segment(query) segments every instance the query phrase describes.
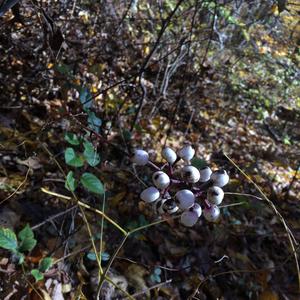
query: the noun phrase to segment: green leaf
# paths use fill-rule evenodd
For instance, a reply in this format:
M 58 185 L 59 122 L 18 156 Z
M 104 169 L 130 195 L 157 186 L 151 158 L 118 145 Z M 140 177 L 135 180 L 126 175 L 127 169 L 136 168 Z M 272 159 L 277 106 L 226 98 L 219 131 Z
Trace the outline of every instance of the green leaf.
M 126 129 L 124 129 L 122 133 L 124 138 L 126 141 L 130 141 L 132 137 L 132 135 L 130 131 Z
M 23 241 L 27 239 L 34 239 L 34 234 L 32 230 L 29 225 L 30 224 L 26 224 L 26 225 L 18 234 L 18 236 L 19 240 Z
M 191 161 L 192 166 L 197 167 L 195 168 L 200 169 L 206 166 L 207 166 L 207 164 L 205 160 L 197 158 L 198 157 L 194 157 Z
M 26 224 L 26 226 L 18 233 L 18 237 L 21 242 L 19 248 L 17 249 L 21 252 L 27 251 L 31 251 L 36 245 L 37 241 L 34 238 L 34 234 L 32 230 L 28 224 Z
M 161 281 L 160 275 L 159 275 L 155 273 L 151 274 L 150 278 L 152 282 L 155 282 L 160 283 Z
M 18 264 L 22 264 L 24 262 L 25 258 L 23 254 L 19 252 L 18 253 L 17 251 L 16 256 L 18 259 Z
M 87 141 L 85 141 L 84 144 L 83 143 L 85 149 L 83 154 L 86 160 L 90 166 L 94 167 L 100 163 L 100 158 L 99 154 L 95 151 L 93 144 Z
M 88 111 L 88 127 L 95 131 L 95 132 L 99 133 L 100 127 L 102 124 L 102 120 L 96 116 L 94 112 L 90 111 Z
M 36 246 L 37 242 L 35 239 L 29 238 L 24 240 L 20 243 L 20 245 L 18 249 L 21 252 L 30 251 Z
M 16 251 L 18 245 L 17 240 L 17 238 L 15 234 L 12 230 L 8 228 L 0 227 L 0 247 L 8 250 L 15 251 Z
M 37 269 L 33 269 L 32 271 L 31 269 L 31 275 L 35 278 L 36 282 L 37 282 L 43 279 L 44 277 L 42 273 Z
M 60 73 L 63 75 L 67 76 L 67 77 L 71 75 L 72 74 L 72 70 L 71 67 L 65 64 L 57 64 L 59 65 L 55 65 L 55 69 Z
M 289 136 L 285 135 L 283 139 L 284 144 L 287 145 L 291 145 L 291 141 Z
M 82 167 L 84 165 L 84 161 L 81 157 L 76 154 L 73 148 L 70 147 L 65 150 L 65 160 L 68 165 L 75 167 Z
M 94 175 L 90 173 L 84 173 L 81 177 L 81 179 L 80 180 L 83 185 L 88 191 L 98 194 L 102 194 L 104 193 L 104 189 L 103 185 L 99 179 Z
M 81 87 L 79 93 L 80 102 L 82 103 L 84 110 L 86 110 L 92 107 L 93 101 L 91 98 L 92 98 L 92 96 L 88 88 L 86 87 Z
M 42 259 L 39 263 L 39 271 L 41 272 L 45 272 L 51 267 L 53 263 L 53 259 L 49 257 L 46 257 Z
M 161 270 L 159 267 L 156 267 L 154 271 L 155 274 L 159 276 L 160 276 L 162 271 Z
M 74 192 L 77 186 L 77 183 L 74 177 L 72 176 L 74 175 L 73 171 L 69 171 L 66 178 L 65 184 L 65 188 L 73 192 Z
M 80 145 L 80 140 L 76 134 L 72 133 L 68 132 L 70 133 L 66 133 L 64 139 L 65 137 L 65 140 L 69 143 L 73 145 Z

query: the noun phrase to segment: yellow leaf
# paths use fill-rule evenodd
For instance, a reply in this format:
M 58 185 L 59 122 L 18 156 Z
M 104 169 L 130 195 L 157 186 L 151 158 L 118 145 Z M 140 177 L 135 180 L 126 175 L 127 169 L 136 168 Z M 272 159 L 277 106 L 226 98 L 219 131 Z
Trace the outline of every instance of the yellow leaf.
M 111 198 L 109 198 L 109 202 L 112 207 L 116 207 L 120 201 L 124 198 L 127 193 L 128 192 L 125 191 L 121 192 L 117 194 Z

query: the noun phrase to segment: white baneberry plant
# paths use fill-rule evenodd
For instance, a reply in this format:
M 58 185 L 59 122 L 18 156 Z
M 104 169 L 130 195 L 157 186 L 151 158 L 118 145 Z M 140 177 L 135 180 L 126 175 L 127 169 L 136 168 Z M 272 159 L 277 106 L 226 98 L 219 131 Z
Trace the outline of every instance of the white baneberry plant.
M 220 210 L 219 206 L 222 202 L 224 197 L 224 192 L 222 188 L 229 182 L 229 176 L 226 171 L 222 169 L 213 171 L 207 166 L 201 169 L 198 169 L 190 164 L 195 154 L 195 150 L 190 144 L 186 144 L 176 152 L 169 147 L 164 148 L 161 153 L 163 158 L 166 162 L 161 168 L 150 161 L 148 153 L 144 150 L 139 149 L 135 150 L 131 159 L 132 163 L 139 166 L 149 166 L 155 169 L 152 178 L 153 185 L 147 188 L 141 192 L 140 197 L 144 202 L 153 204 L 155 209 L 158 214 L 180 214 L 180 220 L 182 224 L 188 227 L 194 226 L 202 215 L 208 222 L 215 222 L 220 216 Z

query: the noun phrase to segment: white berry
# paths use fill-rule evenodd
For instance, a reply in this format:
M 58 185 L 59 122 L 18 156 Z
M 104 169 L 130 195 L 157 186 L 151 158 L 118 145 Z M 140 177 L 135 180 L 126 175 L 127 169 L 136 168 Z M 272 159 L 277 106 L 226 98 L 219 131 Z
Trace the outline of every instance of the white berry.
M 164 202 L 162 206 L 162 210 L 166 213 L 171 214 L 175 213 L 179 209 L 174 200 L 175 199 L 170 198 L 168 199 Z
M 208 189 L 207 196 L 208 201 L 212 204 L 217 205 L 221 204 L 222 201 L 224 197 L 224 192 L 220 187 L 216 186 L 213 186 Z
M 137 165 L 142 166 L 146 165 L 147 164 L 149 160 L 149 156 L 147 152 L 143 150 L 139 149 L 137 149 L 134 151 L 133 158 L 132 156 L 131 161 Z
M 169 147 L 165 147 L 167 148 L 164 148 L 162 152 L 162 156 L 166 161 L 172 165 L 176 160 L 177 158 L 177 156 L 174 150 L 173 150 Z
M 160 214 L 166 213 L 165 212 L 163 208 L 164 203 L 168 200 L 166 199 L 159 199 L 155 204 L 156 211 Z
M 192 146 L 188 144 L 189 145 L 186 145 L 178 151 L 178 156 L 182 158 L 183 160 L 188 161 L 189 161 L 194 157 L 195 151 Z
M 194 211 L 184 211 L 181 216 L 181 222 L 184 226 L 191 227 L 195 225 L 198 220 L 198 214 Z
M 154 202 L 155 201 L 160 197 L 160 193 L 158 189 L 154 187 L 150 187 L 146 189 L 140 194 L 140 198 L 144 201 L 148 203 Z
M 219 170 L 217 171 L 212 173 L 211 177 L 210 178 L 213 182 L 214 185 L 221 187 L 225 186 L 229 181 L 229 177 L 226 171 L 224 170 Z
M 199 181 L 200 177 L 200 173 L 198 169 L 195 167 L 190 165 L 188 166 L 184 166 L 182 169 L 182 176 L 184 180 L 191 183 L 195 183 Z
M 153 174 L 152 179 L 155 186 L 159 189 L 164 189 L 169 186 L 170 182 L 170 180 L 169 176 L 165 173 L 161 171 L 158 171 Z
M 207 221 L 212 222 L 214 222 L 219 218 L 220 214 L 220 210 L 218 206 L 214 205 L 213 205 L 209 208 L 205 208 L 203 212 L 204 217 Z
M 202 209 L 200 205 L 197 203 L 195 203 L 194 206 L 192 206 L 189 210 L 197 213 L 197 216 L 200 217 L 202 213 Z
M 193 206 L 195 201 L 195 197 L 193 193 L 189 190 L 185 189 L 178 191 L 175 196 L 176 199 L 178 203 L 178 205 L 181 210 L 185 210 L 188 209 Z
M 212 173 L 212 170 L 207 166 L 199 170 L 200 174 L 200 182 L 207 182 L 209 180 Z

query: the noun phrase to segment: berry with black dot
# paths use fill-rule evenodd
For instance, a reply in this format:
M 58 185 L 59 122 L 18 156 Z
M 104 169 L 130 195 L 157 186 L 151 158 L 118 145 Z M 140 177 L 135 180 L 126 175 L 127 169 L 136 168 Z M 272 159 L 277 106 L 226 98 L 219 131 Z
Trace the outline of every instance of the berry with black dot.
M 207 192 L 207 198 L 209 202 L 210 203 L 216 205 L 220 205 L 223 200 L 224 196 L 224 192 L 220 187 L 216 186 L 213 186 L 209 188 Z
M 200 179 L 200 174 L 199 170 L 195 167 L 190 165 L 186 166 L 184 166 L 181 171 L 182 176 L 183 180 L 184 180 L 190 183 L 195 183 L 199 181 Z
M 152 180 L 155 186 L 159 189 L 164 189 L 168 187 L 170 183 L 170 179 L 168 175 L 162 171 L 158 171 L 154 173 L 152 177 Z
M 190 144 L 186 144 L 185 146 L 181 148 L 178 152 L 178 156 L 184 160 L 184 161 L 188 162 L 193 158 L 195 154 L 195 150 Z
M 210 207 L 206 207 L 203 211 L 203 215 L 206 220 L 210 222 L 216 222 L 218 219 L 220 215 L 220 209 L 219 207 L 215 205 L 211 205 Z
M 212 173 L 212 169 L 211 171 L 210 167 L 206 166 L 207 167 L 204 167 L 199 170 L 200 174 L 200 182 L 207 182 L 209 180 Z
M 217 186 L 222 187 L 226 185 L 229 181 L 229 177 L 226 171 L 227 170 L 221 169 L 220 170 L 213 172 L 211 176 L 210 175 L 210 179 L 216 187 Z

